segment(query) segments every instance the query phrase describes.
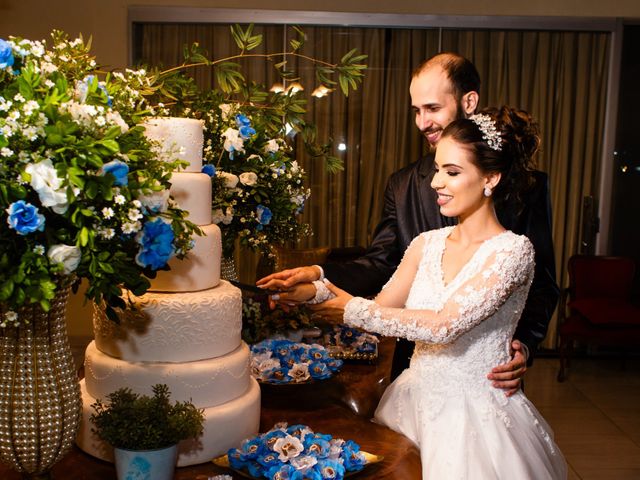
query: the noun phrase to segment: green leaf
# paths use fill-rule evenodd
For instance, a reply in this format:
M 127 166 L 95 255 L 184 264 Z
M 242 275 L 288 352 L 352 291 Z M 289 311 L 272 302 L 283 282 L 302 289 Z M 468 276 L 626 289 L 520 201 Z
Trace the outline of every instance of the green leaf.
M 4 301 L 8 300 L 11 296 L 14 290 L 14 283 L 11 279 L 7 279 L 0 287 L 0 301 Z
M 88 244 L 89 240 L 89 234 L 90 236 L 89 229 L 85 226 L 83 226 L 80 231 L 79 236 L 80 246 L 84 247 Z

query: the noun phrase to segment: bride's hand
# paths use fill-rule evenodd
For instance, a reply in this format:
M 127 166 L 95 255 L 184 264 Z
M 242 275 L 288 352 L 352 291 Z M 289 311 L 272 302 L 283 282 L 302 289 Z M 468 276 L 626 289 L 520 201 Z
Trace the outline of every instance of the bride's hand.
M 347 292 L 335 286 L 327 281 L 326 286 L 336 297 L 315 305 L 309 305 L 309 308 L 317 315 L 329 323 L 335 324 L 343 322 L 344 311 L 345 305 L 354 297 Z
M 275 308 L 276 304 L 281 305 L 286 311 L 286 307 L 301 304 L 315 297 L 316 291 L 315 286 L 311 283 L 300 283 L 284 291 L 274 294 L 269 297 L 269 305 L 271 309 Z

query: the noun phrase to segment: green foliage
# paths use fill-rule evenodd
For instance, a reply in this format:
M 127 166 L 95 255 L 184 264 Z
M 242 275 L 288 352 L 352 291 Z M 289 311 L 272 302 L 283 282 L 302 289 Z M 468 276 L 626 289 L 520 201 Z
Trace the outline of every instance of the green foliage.
M 170 393 L 167 385 L 157 384 L 152 387 L 153 396 L 135 394 L 128 388 L 122 388 L 108 395 L 106 404 L 99 399 L 90 406 L 94 411 L 89 419 L 95 427 L 91 430 L 105 441 L 114 447 L 133 450 L 149 450 L 171 446 L 183 440 L 199 436 L 203 431 L 204 414 L 202 409 L 198 409 L 190 402 L 170 402 Z

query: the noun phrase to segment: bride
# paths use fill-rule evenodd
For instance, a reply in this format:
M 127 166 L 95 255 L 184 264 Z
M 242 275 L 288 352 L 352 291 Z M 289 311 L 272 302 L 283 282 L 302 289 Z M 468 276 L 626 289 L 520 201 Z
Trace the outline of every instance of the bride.
M 409 367 L 386 390 L 375 413 L 375 420 L 407 436 L 421 448 L 422 479 L 564 479 L 567 475 L 566 463 L 545 421 L 521 390 L 509 397 L 493 387 L 486 374 L 494 365 L 509 362 L 511 339 L 524 305 L 534 272 L 534 251 L 528 239 L 504 229 L 497 219 L 494 206 L 495 202 L 517 202 L 520 194 L 528 185 L 533 155 L 539 146 L 538 127 L 526 112 L 503 107 L 452 122 L 444 131 L 435 156 L 435 172 L 431 185 L 438 194 L 438 204 L 443 215 L 458 217 L 458 225 L 423 233 L 414 239 L 394 275 L 374 300 L 354 297 L 327 282 L 296 286 L 287 298 L 309 299 L 315 291 L 314 301 L 321 301 L 334 296 L 345 309 L 344 323 L 388 336 L 403 337 L 416 342 L 416 348 Z

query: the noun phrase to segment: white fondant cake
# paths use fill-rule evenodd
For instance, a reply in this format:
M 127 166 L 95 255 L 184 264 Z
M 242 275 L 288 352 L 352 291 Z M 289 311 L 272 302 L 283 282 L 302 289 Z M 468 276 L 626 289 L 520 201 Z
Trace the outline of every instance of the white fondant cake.
M 174 257 L 167 262 L 171 270 L 160 270 L 156 272 L 156 278 L 150 280 L 151 286 L 149 291 L 168 292 L 195 292 L 215 287 L 220 281 L 220 261 L 222 250 L 220 229 L 216 224 L 201 226 L 204 236 L 193 236 L 194 245 L 183 260 Z
M 235 350 L 221 357 L 182 363 L 150 362 L 130 362 L 115 358 L 105 354 L 97 349 L 93 341 L 86 349 L 85 360 L 85 380 L 88 391 L 97 398 L 104 398 L 110 393 L 124 385 L 129 385 L 134 393 L 152 395 L 151 385 L 158 383 L 167 384 L 172 394 L 172 401 L 190 401 L 201 406 L 222 404 L 241 396 L 248 390 L 250 377 L 247 373 L 249 356 L 249 348 L 244 342 Z
M 241 339 L 242 303 L 240 290 L 220 278 L 221 234 L 217 225 L 211 223 L 211 179 L 200 172 L 202 163 L 202 123 L 196 120 L 182 119 L 152 119 L 145 124 L 147 136 L 161 142 L 168 159 L 175 158 L 175 148 L 187 152 L 185 157 L 190 163 L 187 173 L 175 172 L 172 177 L 171 194 L 181 207 L 190 211 L 189 219 L 200 226 L 204 235 L 194 237 L 194 247 L 184 260 L 172 259 L 169 263 L 171 270 L 158 272 L 149 292 L 139 298 L 128 292 L 125 297 L 135 308 L 119 313 L 120 325 L 113 323 L 99 307 L 94 308 L 94 326 L 95 340 L 87 347 L 85 355 L 85 377 L 81 383 L 83 399 L 83 419 L 77 441 L 80 448 L 90 454 L 108 461 L 113 461 L 112 448 L 92 433 L 89 418 L 93 411 L 90 406 L 98 399 L 105 400 L 108 394 L 124 386 L 140 394 L 152 394 L 151 386 L 161 382 L 168 385 L 173 401 L 192 401 L 196 407 L 204 409 L 205 421 L 204 432 L 201 437 L 179 443 L 178 466 L 206 462 L 240 444 L 242 440 L 257 433 L 260 419 L 260 388 L 250 376 L 248 347 Z
M 171 176 L 170 182 L 171 184 L 170 193 L 181 209 L 187 210 L 189 213 L 187 219 L 197 225 L 207 225 L 212 223 L 211 204 L 202 201 L 203 198 L 211 198 L 212 194 L 212 188 L 211 177 L 205 173 L 175 172 Z
M 203 132 L 203 122 L 197 119 L 179 118 L 165 118 L 157 117 L 146 120 L 143 124 L 145 131 L 145 136 L 152 141 L 159 142 L 160 149 L 157 153 L 160 159 L 164 161 L 171 161 L 177 159 L 188 161 L 189 165 L 182 171 L 201 173 L 204 137 Z
M 149 292 L 139 298 L 129 293 L 126 300 L 134 302 L 134 309 L 121 312 L 120 326 L 109 320 L 102 309 L 95 307 L 93 323 L 96 347 L 105 354 L 131 362 L 189 362 L 219 357 L 236 349 L 241 344 L 241 321 L 242 307 L 240 290 L 225 281 L 221 281 L 218 287 L 204 291 L 169 294 Z

